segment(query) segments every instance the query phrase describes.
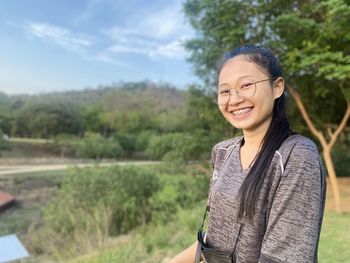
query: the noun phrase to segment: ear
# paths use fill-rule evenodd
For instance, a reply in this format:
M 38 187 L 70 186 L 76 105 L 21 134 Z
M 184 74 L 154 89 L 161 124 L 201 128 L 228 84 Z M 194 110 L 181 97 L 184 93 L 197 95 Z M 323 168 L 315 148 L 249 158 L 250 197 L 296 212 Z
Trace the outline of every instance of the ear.
M 285 87 L 284 83 L 284 79 L 282 77 L 279 77 L 275 80 L 273 88 L 275 89 L 273 89 L 274 95 L 274 99 L 280 98 L 279 97 L 283 94 Z

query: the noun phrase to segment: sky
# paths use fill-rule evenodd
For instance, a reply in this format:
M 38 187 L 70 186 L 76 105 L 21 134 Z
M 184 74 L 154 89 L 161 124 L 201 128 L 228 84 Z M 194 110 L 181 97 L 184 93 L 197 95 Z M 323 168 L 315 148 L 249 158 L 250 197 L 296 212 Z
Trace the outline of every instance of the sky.
M 189 55 L 183 47 L 184 41 L 193 37 L 195 33 L 185 19 L 182 8 L 182 0 L 153 0 L 149 1 L 135 0 L 41 0 L 2 0 L 0 4 L 0 91 L 10 94 L 37 94 L 58 91 L 76 90 L 121 82 L 149 80 L 156 82 L 166 82 L 183 89 L 192 83 L 199 80 L 194 76 L 193 67 L 185 60 Z

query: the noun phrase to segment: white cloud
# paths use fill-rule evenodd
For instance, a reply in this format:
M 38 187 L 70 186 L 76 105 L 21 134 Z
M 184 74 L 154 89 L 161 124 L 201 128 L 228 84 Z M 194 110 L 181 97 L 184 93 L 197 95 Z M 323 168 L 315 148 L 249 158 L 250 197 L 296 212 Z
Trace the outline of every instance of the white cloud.
M 92 45 L 91 41 L 86 38 L 73 35 L 69 30 L 61 27 L 45 23 L 37 23 L 29 21 L 25 25 L 25 30 L 32 35 L 38 38 L 47 40 L 52 42 L 66 49 L 66 50 L 73 51 L 84 52 L 86 48 Z
M 158 46 L 157 51 L 156 49 L 155 55 L 160 55 L 169 58 L 184 58 L 186 54 L 184 49 L 182 45 L 183 44 L 181 39 L 176 39 L 175 41 L 168 43 L 167 44 Z
M 108 28 L 100 29 L 99 34 L 91 35 L 84 35 L 79 33 L 74 33 L 69 29 L 47 23 L 38 23 L 30 21 L 26 22 L 25 27 L 26 31 L 36 37 L 53 43 L 67 50 L 79 53 L 83 59 L 91 61 L 92 60 L 105 62 L 120 66 L 128 66 L 128 64 L 119 60 L 118 54 L 137 54 L 148 57 L 153 60 L 165 59 L 184 59 L 186 55 L 183 45 L 184 41 L 193 35 L 192 31 L 189 27 L 185 25 L 184 20 L 181 1 L 176 1 L 159 10 L 147 11 L 140 10 L 130 15 L 124 25 L 120 25 Z M 86 16 L 100 5 L 103 4 L 104 0 L 89 0 L 87 8 L 88 12 L 83 16 Z
M 103 30 L 102 33 L 108 37 L 114 42 L 107 50 L 112 53 L 133 53 L 145 55 L 154 60 L 163 58 L 176 59 L 184 59 L 186 55 L 183 45 L 184 41 L 190 37 L 193 34 L 191 29 L 185 25 L 180 1 L 175 1 L 174 4 L 145 16 L 138 14 L 139 17 L 143 17 L 143 19 L 136 18 L 135 14 L 124 27 L 118 26 L 108 29 Z
M 151 37 L 163 39 L 164 38 L 177 36 L 185 33 L 186 29 L 184 25 L 181 10 L 181 5 L 180 1 L 175 1 L 173 5 L 168 6 L 165 8 L 147 15 L 146 17 L 134 25 L 141 32 Z
M 102 52 L 94 55 L 85 55 L 84 58 L 86 60 L 90 60 L 99 61 L 114 65 L 120 67 L 126 68 L 130 68 L 130 65 L 127 63 L 114 59 L 107 54 L 106 54 Z

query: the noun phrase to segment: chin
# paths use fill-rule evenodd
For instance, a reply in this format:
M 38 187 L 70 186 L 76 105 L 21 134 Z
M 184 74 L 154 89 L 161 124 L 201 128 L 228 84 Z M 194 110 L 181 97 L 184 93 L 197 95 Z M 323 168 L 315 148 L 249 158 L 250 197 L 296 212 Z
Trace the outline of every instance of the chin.
M 254 122 L 251 118 L 243 120 L 238 120 L 229 115 L 225 115 L 226 119 L 233 127 L 238 129 L 249 130 L 253 128 L 254 126 Z
M 254 126 L 255 125 L 243 123 L 239 123 L 231 121 L 228 122 L 235 128 L 238 129 L 247 130 L 251 130 Z

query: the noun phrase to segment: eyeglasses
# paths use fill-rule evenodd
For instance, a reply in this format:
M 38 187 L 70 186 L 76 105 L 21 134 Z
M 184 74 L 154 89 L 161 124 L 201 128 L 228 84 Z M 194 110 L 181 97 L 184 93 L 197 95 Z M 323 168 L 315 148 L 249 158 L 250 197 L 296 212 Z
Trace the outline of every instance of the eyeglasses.
M 224 88 L 220 88 L 218 91 L 217 102 L 219 106 L 225 106 L 229 103 L 232 91 L 235 90 L 236 95 L 241 98 L 248 98 L 253 97 L 256 91 L 256 84 L 262 82 L 270 80 L 274 80 L 271 78 L 270 78 L 258 81 L 251 80 L 249 79 L 245 79 L 237 83 L 235 87 L 233 88 L 226 87 Z

